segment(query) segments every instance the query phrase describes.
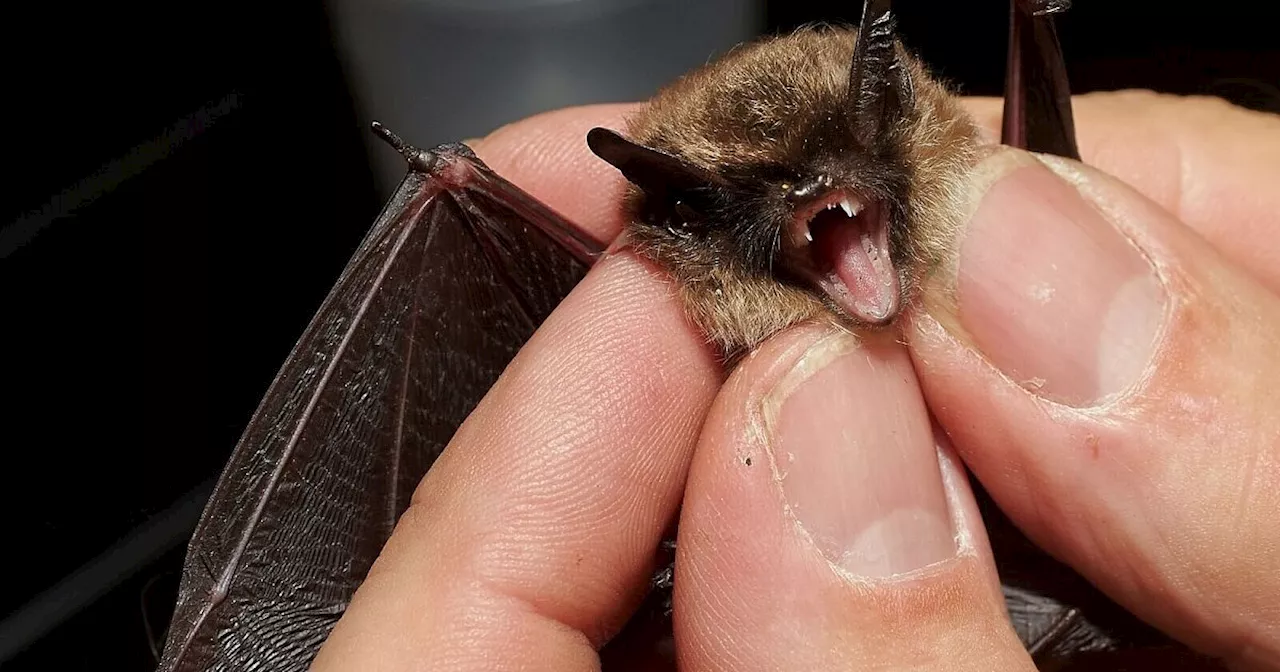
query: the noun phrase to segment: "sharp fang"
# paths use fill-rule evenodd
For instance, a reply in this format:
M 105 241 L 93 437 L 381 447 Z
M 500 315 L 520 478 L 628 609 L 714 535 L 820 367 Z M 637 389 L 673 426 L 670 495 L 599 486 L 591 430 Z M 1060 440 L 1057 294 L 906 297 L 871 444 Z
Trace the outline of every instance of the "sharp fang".
M 807 242 L 812 243 L 814 239 L 810 230 L 807 226 L 804 230 L 804 235 Z
M 857 210 L 852 206 L 847 198 L 842 198 L 839 203 L 839 205 L 846 215 L 851 218 L 854 217 L 858 210 Z

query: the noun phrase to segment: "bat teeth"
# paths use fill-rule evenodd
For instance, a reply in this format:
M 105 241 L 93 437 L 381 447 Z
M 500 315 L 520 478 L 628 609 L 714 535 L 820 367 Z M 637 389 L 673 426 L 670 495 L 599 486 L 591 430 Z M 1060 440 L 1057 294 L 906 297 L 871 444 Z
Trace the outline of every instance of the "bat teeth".
M 797 247 L 803 247 L 813 242 L 814 237 L 810 228 L 808 220 L 795 220 L 790 229 L 790 235 L 791 243 Z
M 852 200 L 847 196 L 843 196 L 838 200 L 833 200 L 827 203 L 822 207 L 826 210 L 841 209 L 848 217 L 853 218 L 862 210 L 862 204 L 856 200 Z
M 814 242 L 815 238 L 810 226 L 818 214 L 835 210 L 841 212 L 852 220 L 860 214 L 864 206 L 859 198 L 851 194 L 837 192 L 808 208 L 799 210 L 795 214 L 791 228 L 790 239 L 795 246 L 803 247 Z

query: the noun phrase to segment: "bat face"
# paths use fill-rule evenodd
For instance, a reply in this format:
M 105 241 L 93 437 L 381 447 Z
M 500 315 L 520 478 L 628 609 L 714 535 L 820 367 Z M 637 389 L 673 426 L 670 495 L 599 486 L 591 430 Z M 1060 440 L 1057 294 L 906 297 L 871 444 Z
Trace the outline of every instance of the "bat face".
M 858 45 L 855 30 L 810 29 L 744 46 L 665 87 L 628 126 L 629 139 L 599 128 L 588 137 L 593 150 L 620 169 L 635 186 L 627 202 L 629 244 L 672 274 L 691 317 L 729 356 L 753 346 L 787 325 L 808 319 L 826 318 L 856 329 L 889 326 L 912 299 L 920 278 L 944 257 L 962 205 L 964 176 L 978 149 L 974 126 L 950 95 L 892 40 L 876 54 L 876 44 Z

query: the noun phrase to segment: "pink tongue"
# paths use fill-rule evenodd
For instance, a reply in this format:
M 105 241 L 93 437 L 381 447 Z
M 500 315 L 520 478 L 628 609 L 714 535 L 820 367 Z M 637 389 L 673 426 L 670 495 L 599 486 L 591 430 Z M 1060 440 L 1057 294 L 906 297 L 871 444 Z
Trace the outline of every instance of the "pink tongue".
M 854 317 L 872 324 L 883 323 L 895 317 L 899 310 L 900 285 L 898 275 L 890 258 L 887 226 L 871 213 L 865 213 L 856 224 L 849 222 L 834 231 L 831 250 L 832 273 L 829 278 L 844 286 L 835 288 L 831 297 Z

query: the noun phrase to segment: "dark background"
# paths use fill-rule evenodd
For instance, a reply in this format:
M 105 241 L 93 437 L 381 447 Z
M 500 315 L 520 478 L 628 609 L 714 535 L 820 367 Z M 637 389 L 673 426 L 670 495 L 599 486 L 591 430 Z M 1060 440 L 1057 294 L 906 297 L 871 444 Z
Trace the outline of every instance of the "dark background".
M 4 393 L 0 489 L 6 579 L 0 589 L 0 665 L 6 670 L 152 669 L 147 621 L 159 639 L 174 596 L 186 535 L 212 482 L 271 378 L 381 205 L 364 142 L 367 121 L 356 111 L 323 2 L 279 1 L 267 4 L 86 6 L 53 2 L 7 10 L 0 32 L 5 93 L 3 142 L 6 182 L 0 193 L 0 342 Z M 1059 24 L 1073 85 L 1079 91 L 1137 87 L 1228 96 L 1245 105 L 1277 111 L 1280 55 L 1264 11 L 1222 1 L 1211 12 L 1175 13 L 1168 2 L 1085 2 Z M 998 0 L 964 3 L 902 0 L 899 7 L 904 41 L 964 92 L 997 95 L 1002 80 L 1008 8 Z M 813 20 L 856 21 L 860 2 L 771 2 L 760 14 L 766 31 L 782 30 Z M 47 624 L 54 627 L 19 653 L 18 647 Z

